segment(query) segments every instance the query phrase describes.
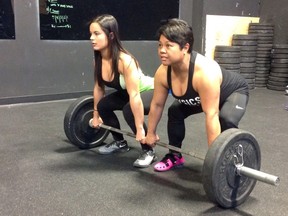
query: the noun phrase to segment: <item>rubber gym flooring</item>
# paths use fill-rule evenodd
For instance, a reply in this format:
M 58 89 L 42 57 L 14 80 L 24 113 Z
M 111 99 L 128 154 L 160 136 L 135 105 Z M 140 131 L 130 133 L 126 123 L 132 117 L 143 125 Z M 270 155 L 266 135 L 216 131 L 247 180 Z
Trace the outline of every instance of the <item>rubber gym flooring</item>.
M 1 129 L 0 146 L 0 216 L 43 216 L 47 215 L 85 216 L 122 216 L 126 216 L 197 215 L 239 215 L 243 216 L 256 215 L 267 215 L 282 216 L 288 214 L 287 160 L 288 150 L 288 136 L 287 127 L 288 111 L 284 110 L 285 97 L 284 92 L 274 91 L 263 88 L 251 90 L 248 109 L 240 124 L 240 128 L 252 132 L 256 137 L 261 147 L 261 170 L 280 177 L 281 181 L 278 187 L 258 182 L 246 202 L 234 209 L 224 209 L 210 202 L 205 194 L 201 181 L 201 170 L 203 161 L 187 156 L 185 166 L 165 173 L 157 173 L 153 171 L 153 167 L 138 169 L 131 166 L 140 153 L 140 145 L 132 138 L 126 137 L 132 148 L 129 152 L 104 156 L 97 153 L 96 149 L 80 150 L 68 142 L 63 130 L 63 120 L 66 110 L 73 100 L 65 100 L 0 106 Z M 183 149 L 197 152 L 204 155 L 207 150 L 203 113 L 188 118 L 186 122 L 187 130 Z M 162 142 L 167 142 L 166 126 L 168 105 L 172 102 L 172 98 L 168 98 L 165 111 L 158 127 L 158 133 Z M 160 160 L 168 150 L 161 147 L 155 147 Z M 122 129 L 129 130 L 120 112 L 118 115 L 122 125 Z M 109 135 L 106 142 L 113 140 Z

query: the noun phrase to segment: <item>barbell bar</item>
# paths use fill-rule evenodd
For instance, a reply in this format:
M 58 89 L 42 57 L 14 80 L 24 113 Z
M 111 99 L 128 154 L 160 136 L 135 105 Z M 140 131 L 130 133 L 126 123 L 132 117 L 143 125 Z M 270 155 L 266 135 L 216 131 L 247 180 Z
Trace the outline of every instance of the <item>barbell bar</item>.
M 257 180 L 271 185 L 278 186 L 280 183 L 280 178 L 277 176 L 273 175 L 257 170 L 247 167 L 246 167 L 242 164 L 235 164 L 236 171 L 235 169 L 235 171 L 237 175 L 243 175 Z M 155 144 L 162 147 L 178 152 L 183 154 L 188 155 L 193 157 L 204 161 L 206 158 L 196 153 L 190 151 L 186 151 L 177 147 L 167 144 L 163 142 L 157 141 Z M 118 129 L 104 124 L 100 124 L 99 127 L 111 131 L 125 135 L 135 138 L 136 136 L 132 133 L 128 131 Z M 94 128 L 92 123 L 93 119 L 89 119 L 89 126 L 93 128 Z

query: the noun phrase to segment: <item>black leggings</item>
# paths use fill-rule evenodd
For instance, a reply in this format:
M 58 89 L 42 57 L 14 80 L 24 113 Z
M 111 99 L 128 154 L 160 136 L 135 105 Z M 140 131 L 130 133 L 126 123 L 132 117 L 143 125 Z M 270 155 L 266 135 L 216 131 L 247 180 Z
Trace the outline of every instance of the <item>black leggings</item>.
M 195 114 L 203 112 L 201 106 L 197 106 L 193 107 L 181 104 L 176 100 L 175 100 L 168 110 L 168 134 L 169 144 L 181 148 L 185 135 L 185 124 L 184 120 L 189 116 Z M 243 94 L 237 93 L 233 93 L 227 98 L 220 108 L 220 112 L 219 117 L 221 128 L 221 132 L 227 129 L 232 128 L 238 128 L 238 125 L 246 110 L 246 107 L 248 103 L 249 96 Z
M 130 106 L 129 100 L 129 96 L 127 91 L 116 91 L 104 97 L 98 102 L 97 109 L 104 123 L 104 124 L 120 129 L 120 124 L 118 119 L 114 111 L 118 110 L 122 110 L 124 118 L 135 135 L 136 133 L 136 129 L 134 117 L 133 113 Z M 148 90 L 150 91 L 145 91 L 140 93 L 144 108 L 144 115 L 148 115 L 150 109 L 150 105 L 153 95 L 153 90 Z M 115 132 L 110 131 L 115 141 L 116 140 L 122 140 L 124 139 L 123 135 Z M 141 146 L 143 150 L 150 150 L 151 148 L 150 146 L 142 144 Z M 147 127 L 144 122 L 143 128 L 144 126 L 145 134 L 147 133 Z

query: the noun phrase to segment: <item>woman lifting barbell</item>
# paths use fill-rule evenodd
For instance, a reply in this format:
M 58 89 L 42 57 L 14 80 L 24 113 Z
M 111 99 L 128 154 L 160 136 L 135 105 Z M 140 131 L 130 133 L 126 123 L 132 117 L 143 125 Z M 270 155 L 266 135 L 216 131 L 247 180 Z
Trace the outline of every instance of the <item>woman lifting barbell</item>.
M 147 130 L 144 120 L 144 114 L 147 115 L 149 111 L 149 107 L 153 96 L 154 82 L 153 78 L 143 74 L 137 60 L 123 47 L 119 38 L 118 28 L 118 24 L 115 18 L 111 15 L 106 14 L 99 16 L 92 20 L 90 27 L 90 38 L 94 50 L 95 64 L 95 73 L 94 71 L 95 84 L 93 93 L 94 97 L 93 127 L 97 127 L 103 122 L 107 125 L 120 129 L 120 124 L 114 111 L 118 110 L 122 110 L 125 119 L 128 124 L 136 136 L 136 140 L 139 141 L 144 138 Z M 108 154 L 119 151 L 124 152 L 129 150 L 128 145 L 122 134 L 111 132 L 114 139 L 112 143 L 103 146 L 98 149 L 100 154 Z M 133 165 L 137 167 L 146 167 L 156 160 L 155 152 L 151 146 L 143 144 L 142 147 L 143 152 Z M 105 86 L 116 89 L 116 91 L 108 95 L 105 95 Z
M 194 40 L 192 28 L 185 21 L 178 19 L 170 19 L 159 28 L 157 36 L 159 40 L 158 53 L 162 63 L 156 71 L 154 79 L 154 95 L 151 103 L 148 121 L 148 130 L 147 135 L 143 142 L 152 146 L 159 138 L 156 133 L 156 129 L 161 117 L 168 94 L 170 89 L 175 100 L 168 110 L 168 134 L 169 144 L 181 148 L 182 142 L 185 136 L 185 120 L 188 116 L 202 112 L 205 113 L 206 132 L 209 146 L 221 132 L 229 128 L 237 128 L 240 120 L 243 116 L 245 112 L 249 97 L 249 90 L 248 85 L 243 77 L 239 74 L 229 72 L 223 69 L 213 60 L 193 51 L 192 51 Z M 157 171 L 167 171 L 174 167 L 184 163 L 184 159 L 180 152 L 171 151 L 158 163 L 153 167 Z

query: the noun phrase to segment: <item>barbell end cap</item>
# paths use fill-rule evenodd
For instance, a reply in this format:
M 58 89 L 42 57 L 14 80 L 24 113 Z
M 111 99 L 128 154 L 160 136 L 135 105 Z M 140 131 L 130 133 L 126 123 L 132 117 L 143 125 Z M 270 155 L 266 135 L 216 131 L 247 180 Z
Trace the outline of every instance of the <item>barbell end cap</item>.
M 281 178 L 277 177 L 274 184 L 275 186 L 279 186 L 280 184 L 280 179 Z
M 89 125 L 91 128 L 95 128 L 93 126 L 93 119 L 92 117 L 89 121 Z

